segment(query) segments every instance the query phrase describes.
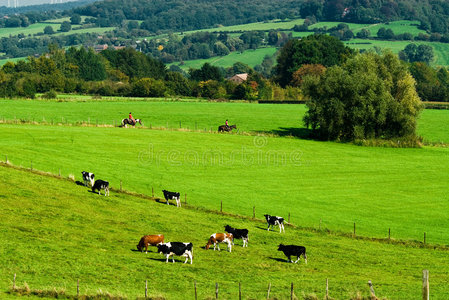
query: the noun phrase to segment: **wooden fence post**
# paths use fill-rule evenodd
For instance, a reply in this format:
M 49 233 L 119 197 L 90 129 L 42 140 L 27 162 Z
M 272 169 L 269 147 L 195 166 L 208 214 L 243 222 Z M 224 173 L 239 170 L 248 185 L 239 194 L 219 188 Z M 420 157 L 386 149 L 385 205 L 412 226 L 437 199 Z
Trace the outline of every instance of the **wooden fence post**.
M 290 211 L 288 214 L 288 222 L 290 225 Z
M 61 169 L 59 167 L 59 174 L 58 172 L 60 178 L 61 176 Z
M 271 286 L 271 281 L 268 286 L 267 296 L 267 300 L 268 300 L 270 296 Z
M 222 203 L 222 199 L 221 201 L 220 212 L 222 213 L 223 204 Z
M 31 159 L 30 165 L 30 169 L 32 172 L 33 168 L 33 162 Z
M 195 299 L 196 300 L 197 300 L 197 288 L 196 279 L 194 282 Z
M 241 282 L 239 282 L 239 300 L 243 299 L 242 298 L 241 289 Z
M 321 226 L 322 220 L 320 217 L 319 230 L 321 230 Z
M 368 284 L 370 289 L 371 297 L 375 299 L 376 299 L 375 293 L 373 287 L 373 285 L 370 279 L 368 282 Z
M 181 121 L 179 121 L 179 128 L 182 128 L 181 125 L 182 127 L 181 122 Z
M 294 290 L 294 286 L 292 281 L 291 286 L 291 295 L 290 299 L 293 300 Z
M 5 155 L 5 163 L 8 164 L 8 157 L 9 156 Z
M 187 194 L 185 194 L 185 203 L 183 204 L 187 204 Z
M 217 300 L 218 298 L 218 283 L 216 283 L 215 291 L 216 297 Z
M 423 270 L 423 300 L 429 300 L 429 270 Z
M 152 186 L 152 198 L 154 198 L 154 188 Z
M 328 300 L 329 296 L 328 289 L 328 278 L 326 278 L 326 294 L 325 299 Z
M 424 232 L 424 244 L 426 244 L 426 232 Z
M 145 299 L 147 299 L 148 295 L 148 286 L 147 281 L 149 280 L 146 280 L 145 283 Z
M 353 228 L 354 226 L 353 231 L 353 235 L 355 238 L 356 234 L 356 223 L 354 222 Z
M 16 288 L 16 273 L 14 273 L 13 288 L 14 291 Z
M 120 191 L 122 191 L 122 180 L 120 180 Z
M 77 279 L 77 296 L 79 299 L 79 279 Z
M 253 220 L 255 217 L 255 206 L 253 206 Z
M 390 241 L 391 235 L 391 230 L 389 227 L 388 234 L 388 238 Z

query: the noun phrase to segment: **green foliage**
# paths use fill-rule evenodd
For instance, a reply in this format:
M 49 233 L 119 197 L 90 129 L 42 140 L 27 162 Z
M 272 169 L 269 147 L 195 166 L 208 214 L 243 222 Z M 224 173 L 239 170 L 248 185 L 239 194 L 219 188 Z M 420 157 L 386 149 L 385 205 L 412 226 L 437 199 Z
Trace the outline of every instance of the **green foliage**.
M 311 35 L 299 40 L 293 39 L 286 43 L 281 50 L 277 60 L 276 71 L 276 80 L 281 86 L 285 86 L 291 83 L 293 73 L 299 69 L 304 64 L 321 64 L 326 67 L 332 66 L 343 62 L 349 57 L 353 55 L 353 50 L 347 47 L 339 40 L 337 38 L 325 35 Z
M 421 44 L 417 46 L 418 45 L 411 43 L 413 44 L 408 44 L 404 49 L 399 52 L 399 57 L 403 60 L 409 62 L 423 62 L 427 64 L 429 64 L 433 61 L 434 57 L 434 55 L 433 48 L 429 45 Z
M 205 63 L 200 69 L 190 69 L 189 71 L 190 79 L 198 81 L 205 81 L 210 80 L 221 81 L 224 79 L 222 70 L 218 67 L 210 65 L 209 63 Z
M 304 123 L 318 133 L 321 138 L 335 140 L 345 140 L 402 137 L 416 135 L 416 126 L 417 118 L 422 107 L 421 101 L 418 96 L 415 89 L 415 82 L 404 66 L 400 62 L 398 58 L 391 53 L 387 53 L 381 56 L 373 53 L 365 53 L 350 59 L 341 66 L 335 66 L 328 68 L 322 77 L 306 77 L 304 84 L 304 94 L 310 99 L 307 104 L 309 109 L 304 118 Z
M 46 26 L 44 29 L 44 34 L 50 35 L 55 33 L 55 32 L 52 26 Z
M 55 99 L 57 98 L 57 94 L 56 91 L 52 90 L 51 90 L 47 92 L 42 95 L 41 98 L 46 99 Z
M 62 23 L 60 27 L 60 31 L 63 32 L 69 32 L 71 29 L 71 23 L 67 21 L 66 21 L 62 22 Z

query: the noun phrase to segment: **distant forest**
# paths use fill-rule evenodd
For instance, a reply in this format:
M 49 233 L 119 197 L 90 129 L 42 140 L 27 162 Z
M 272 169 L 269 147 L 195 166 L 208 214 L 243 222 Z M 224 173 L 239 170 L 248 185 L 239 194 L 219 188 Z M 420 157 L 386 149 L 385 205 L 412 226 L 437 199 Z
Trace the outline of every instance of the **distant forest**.
M 359 23 L 377 23 L 404 19 L 420 21 L 420 27 L 425 30 L 443 34 L 449 32 L 449 2 L 444 0 L 400 0 L 396 1 L 386 0 L 267 0 L 240 1 L 232 0 L 227 1 L 215 0 L 110 0 L 106 1 L 99 1 L 83 7 L 74 8 L 75 13 L 96 18 L 98 26 L 118 26 L 125 20 L 141 20 L 140 28 L 152 32 L 163 30 L 180 31 L 231 25 L 270 20 L 300 17 L 315 21 L 335 21 Z

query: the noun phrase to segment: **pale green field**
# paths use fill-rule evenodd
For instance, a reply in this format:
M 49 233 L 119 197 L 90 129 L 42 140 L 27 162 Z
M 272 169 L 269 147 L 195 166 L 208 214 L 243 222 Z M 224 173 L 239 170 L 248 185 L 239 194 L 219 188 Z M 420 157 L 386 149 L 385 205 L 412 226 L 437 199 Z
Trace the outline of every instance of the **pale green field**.
M 43 33 L 45 27 L 50 26 L 54 29 L 55 33 L 60 28 L 60 24 L 56 23 L 55 24 L 49 23 L 37 23 L 31 25 L 27 27 L 7 28 L 0 28 L 0 38 L 3 37 L 8 37 L 12 35 L 13 36 L 20 34 L 24 34 L 25 36 L 32 35 L 38 33 Z
M 266 55 L 272 56 L 277 50 L 276 48 L 272 47 L 268 47 L 264 48 L 260 48 L 255 50 L 247 50 L 242 53 L 238 52 L 232 52 L 226 56 L 215 57 L 207 59 L 201 59 L 185 61 L 183 65 L 179 65 L 179 63 L 172 63 L 179 66 L 184 70 L 188 70 L 190 68 L 199 69 L 206 62 L 214 66 L 227 68 L 231 66 L 237 62 L 242 62 L 252 67 L 261 63 Z

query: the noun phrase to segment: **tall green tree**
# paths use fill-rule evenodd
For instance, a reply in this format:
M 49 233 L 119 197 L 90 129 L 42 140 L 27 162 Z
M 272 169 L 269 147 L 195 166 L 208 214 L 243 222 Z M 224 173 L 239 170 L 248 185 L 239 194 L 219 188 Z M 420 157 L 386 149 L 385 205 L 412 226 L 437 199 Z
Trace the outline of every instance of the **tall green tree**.
M 282 87 L 289 85 L 292 79 L 292 74 L 300 68 L 304 64 L 320 64 L 327 67 L 340 64 L 353 55 L 354 51 L 347 47 L 339 40 L 337 38 L 326 35 L 310 35 L 300 40 L 296 39 L 291 39 L 283 46 L 277 59 L 277 65 L 275 69 L 276 78 L 275 79 Z
M 312 76 L 305 77 L 303 85 L 304 95 L 309 99 L 307 103 L 308 110 L 304 117 L 304 121 L 307 127 L 311 127 L 321 138 L 332 140 L 349 140 L 371 138 L 386 138 L 410 136 L 416 137 L 416 126 L 417 118 L 422 108 L 422 103 L 416 91 L 414 79 L 396 55 L 389 52 L 382 55 L 371 53 L 360 54 L 350 59 L 341 66 L 333 66 L 327 69 L 324 75 L 320 77 Z

